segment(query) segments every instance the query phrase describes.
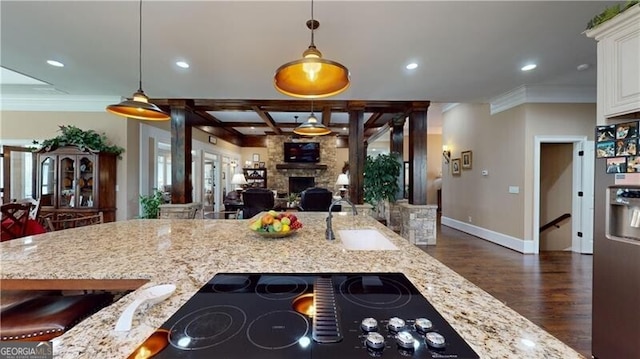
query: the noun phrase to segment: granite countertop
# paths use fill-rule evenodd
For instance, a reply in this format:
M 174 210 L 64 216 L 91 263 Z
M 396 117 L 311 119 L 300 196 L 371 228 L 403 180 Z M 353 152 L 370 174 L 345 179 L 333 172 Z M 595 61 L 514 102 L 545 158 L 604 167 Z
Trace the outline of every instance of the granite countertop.
M 33 236 L 0 243 L 1 257 L 0 279 L 149 279 L 141 289 L 159 284 L 174 283 L 178 289 L 169 299 L 136 314 L 131 332 L 115 332 L 113 328 L 120 314 L 134 299 L 134 292 L 82 322 L 62 336 L 54 340 L 54 353 L 57 358 L 125 358 L 217 272 L 402 272 L 421 292 L 482 358 L 583 358 L 578 353 L 396 234 L 368 216 L 351 216 L 344 212 L 334 217 L 334 230 L 349 228 L 376 228 L 401 249 L 397 251 L 350 251 L 343 248 L 340 240 L 328 241 L 324 239 L 326 213 L 299 212 L 299 217 L 305 227 L 290 238 L 266 239 L 250 232 L 247 220 L 129 220 Z

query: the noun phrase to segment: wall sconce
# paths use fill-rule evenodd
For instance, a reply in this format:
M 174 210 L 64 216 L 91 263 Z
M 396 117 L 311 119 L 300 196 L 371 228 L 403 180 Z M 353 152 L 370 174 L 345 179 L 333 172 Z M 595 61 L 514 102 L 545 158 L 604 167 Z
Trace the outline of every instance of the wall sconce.
M 443 145 L 443 157 L 446 164 L 449 164 L 451 157 L 451 151 L 447 148 L 449 147 L 445 145 L 444 147 Z

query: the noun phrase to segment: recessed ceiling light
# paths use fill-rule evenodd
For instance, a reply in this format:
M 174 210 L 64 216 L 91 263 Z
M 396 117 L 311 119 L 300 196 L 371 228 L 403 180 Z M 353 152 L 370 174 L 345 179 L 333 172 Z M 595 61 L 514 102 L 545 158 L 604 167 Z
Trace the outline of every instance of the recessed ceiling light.
M 534 69 L 538 66 L 535 64 L 528 64 L 524 66 L 520 69 L 523 71 L 529 71 Z
M 406 69 L 411 70 L 415 69 L 419 66 L 418 65 L 417 63 L 408 63 L 410 64 L 406 65 Z
M 52 66 L 59 67 L 64 67 L 64 64 L 58 61 L 52 60 L 47 60 L 47 63 Z
M 348 129 L 345 127 L 341 128 L 346 131 Z
M 181 61 L 177 61 L 176 64 L 178 67 L 185 68 L 185 69 L 190 67 L 190 66 L 187 62 Z
M 590 67 L 590 65 L 586 63 L 582 64 L 581 64 L 577 66 L 577 70 L 579 71 L 583 71 L 589 69 Z
M 250 128 L 251 130 L 255 130 L 255 127 L 251 126 Z

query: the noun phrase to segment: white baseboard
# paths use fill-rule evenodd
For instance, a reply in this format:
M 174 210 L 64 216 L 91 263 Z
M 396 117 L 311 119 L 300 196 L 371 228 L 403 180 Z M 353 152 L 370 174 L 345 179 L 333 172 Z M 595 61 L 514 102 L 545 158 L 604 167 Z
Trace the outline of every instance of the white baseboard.
M 524 254 L 534 253 L 533 241 L 527 241 L 480 227 L 450 218 L 442 216 L 441 219 L 441 224 L 470 234 L 499 245 L 506 247 Z

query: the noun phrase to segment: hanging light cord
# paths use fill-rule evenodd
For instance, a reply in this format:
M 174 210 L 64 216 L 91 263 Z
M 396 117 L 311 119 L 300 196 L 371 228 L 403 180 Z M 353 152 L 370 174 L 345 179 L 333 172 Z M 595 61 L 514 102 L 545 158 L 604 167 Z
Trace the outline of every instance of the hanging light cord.
M 314 15 L 314 11 L 313 0 L 311 0 L 311 47 L 315 48 L 314 39 L 314 30 L 316 26 L 315 27 Z
M 139 7 L 139 88 L 138 92 L 142 93 L 143 92 L 142 87 L 142 0 L 140 0 Z

